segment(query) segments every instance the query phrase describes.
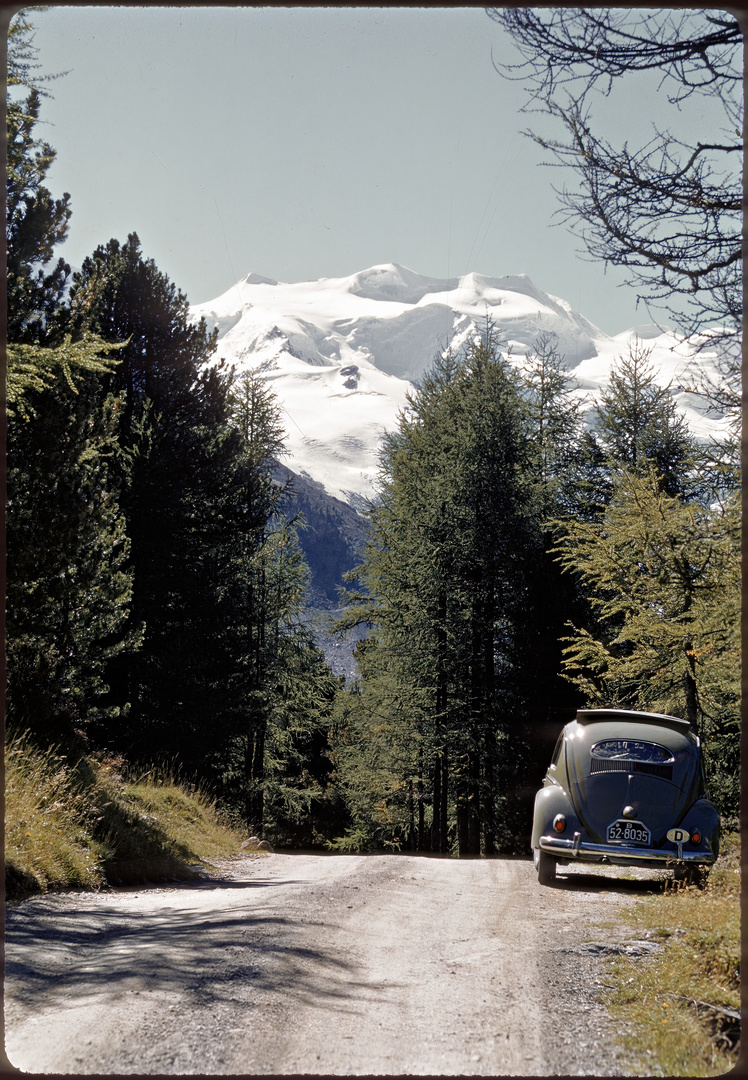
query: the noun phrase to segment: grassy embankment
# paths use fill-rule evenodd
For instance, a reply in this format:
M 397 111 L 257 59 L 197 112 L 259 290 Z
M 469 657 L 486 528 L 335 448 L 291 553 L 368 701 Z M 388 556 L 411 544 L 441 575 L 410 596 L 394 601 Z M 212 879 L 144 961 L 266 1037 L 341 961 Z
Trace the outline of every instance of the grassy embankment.
M 706 888 L 671 888 L 643 900 L 623 914 L 639 938 L 646 935 L 664 946 L 656 957 L 616 959 L 610 970 L 616 987 L 610 987 L 605 1003 L 612 1016 L 621 1023 L 624 1044 L 639 1075 L 684 1076 L 711 1076 L 726 1073 L 736 1064 L 740 1045 L 739 1023 L 734 1014 L 740 1010 L 740 844 L 737 832 L 723 836 L 722 852 L 710 875 Z
M 5 826 L 6 895 L 12 897 L 45 890 L 69 888 L 98 889 L 109 883 L 195 878 L 212 859 L 231 856 L 239 851 L 244 835 L 222 820 L 211 801 L 201 793 L 154 774 L 128 776 L 121 761 L 85 757 L 72 764 L 55 751 L 40 751 L 27 736 L 8 736 L 5 751 L 6 786 Z

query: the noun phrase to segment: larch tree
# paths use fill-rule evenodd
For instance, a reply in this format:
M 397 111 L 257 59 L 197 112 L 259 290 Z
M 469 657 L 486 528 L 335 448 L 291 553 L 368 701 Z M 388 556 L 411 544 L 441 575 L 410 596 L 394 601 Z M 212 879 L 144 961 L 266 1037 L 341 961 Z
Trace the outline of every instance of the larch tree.
M 488 15 L 507 31 L 522 57 L 519 62 L 496 67 L 505 77 L 523 82 L 530 94 L 527 110 L 546 114 L 564 130 L 565 138 L 527 131 L 577 182 L 558 190 L 562 219 L 569 223 L 593 260 L 624 269 L 640 300 L 665 312 L 686 335 L 703 334 L 702 343 L 722 349 L 720 378 L 702 381 L 717 407 L 737 413 L 740 404 L 739 335 L 742 315 L 741 188 L 743 67 L 741 26 L 733 14 L 720 9 L 537 8 L 488 8 Z M 670 127 L 652 125 L 651 137 L 642 145 L 610 141 L 594 129 L 593 102 L 649 77 L 658 80 L 652 87 L 672 116 Z M 698 117 L 705 129 L 698 136 L 682 131 L 681 114 Z
M 724 500 L 692 501 L 664 491 L 659 474 L 651 463 L 645 469 L 620 471 L 616 479 L 612 498 L 599 522 L 567 521 L 559 524 L 557 552 L 565 570 L 581 577 L 598 617 L 595 627 L 570 626 L 563 661 L 568 677 L 581 689 L 588 704 L 659 711 L 686 717 L 704 737 L 710 775 L 724 812 L 736 813 L 739 743 L 740 514 L 737 491 Z

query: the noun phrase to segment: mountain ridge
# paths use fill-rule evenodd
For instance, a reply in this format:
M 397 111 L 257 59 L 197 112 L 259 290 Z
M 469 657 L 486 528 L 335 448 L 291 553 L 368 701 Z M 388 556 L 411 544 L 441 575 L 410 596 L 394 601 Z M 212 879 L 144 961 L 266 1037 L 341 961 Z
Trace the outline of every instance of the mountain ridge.
M 709 415 L 704 403 L 687 388 L 695 381 L 696 351 L 701 347 L 698 365 L 714 375 L 718 357 L 707 339 L 683 342 L 672 330 L 647 324 L 610 337 L 563 299 L 543 292 L 524 273 L 493 277 L 473 273 L 451 278 L 427 277 L 397 263 L 382 263 L 347 276 L 286 284 L 252 271 L 216 299 L 190 307 L 190 318 L 219 328 L 215 361 L 225 359 L 238 370 L 256 370 L 275 390 L 286 420 L 287 467 L 308 482 L 320 484 L 327 494 L 359 511 L 376 493 L 379 445 L 384 431 L 393 428 L 409 394 L 441 350 L 458 350 L 490 320 L 505 341 L 511 363 L 518 363 L 543 331 L 556 334 L 559 351 L 577 384 L 576 394 L 585 404 L 589 418 L 613 363 L 637 338 L 653 351 L 650 359 L 698 438 L 720 431 L 720 419 Z

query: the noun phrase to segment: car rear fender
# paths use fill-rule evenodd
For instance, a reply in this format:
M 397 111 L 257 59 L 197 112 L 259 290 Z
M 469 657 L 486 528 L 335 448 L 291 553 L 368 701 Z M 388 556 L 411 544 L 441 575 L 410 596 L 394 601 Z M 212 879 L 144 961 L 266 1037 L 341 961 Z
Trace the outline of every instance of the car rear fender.
M 567 827 L 564 835 L 573 835 L 574 830 L 580 827 L 579 819 L 564 789 L 556 783 L 548 783 L 538 791 L 535 800 L 533 821 L 532 844 L 533 851 L 538 848 L 540 837 L 553 831 L 553 821 L 557 814 L 563 814 L 567 820 Z
M 694 803 L 677 826 L 691 834 L 696 830 L 700 832 L 702 839 L 698 847 L 706 851 L 711 851 L 716 857 L 719 853 L 720 833 L 720 818 L 715 806 L 708 799 L 702 798 Z M 665 846 L 672 842 L 665 840 Z M 689 845 L 689 849 L 693 850 L 693 845 Z

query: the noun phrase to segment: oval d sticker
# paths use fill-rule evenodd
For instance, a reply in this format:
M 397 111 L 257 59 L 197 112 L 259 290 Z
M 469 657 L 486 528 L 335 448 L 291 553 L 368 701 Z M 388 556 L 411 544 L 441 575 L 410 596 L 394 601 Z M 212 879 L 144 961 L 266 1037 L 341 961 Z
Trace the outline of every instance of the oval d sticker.
M 687 841 L 691 838 L 689 832 L 680 828 L 675 828 L 667 831 L 667 839 L 675 843 L 682 843 Z

